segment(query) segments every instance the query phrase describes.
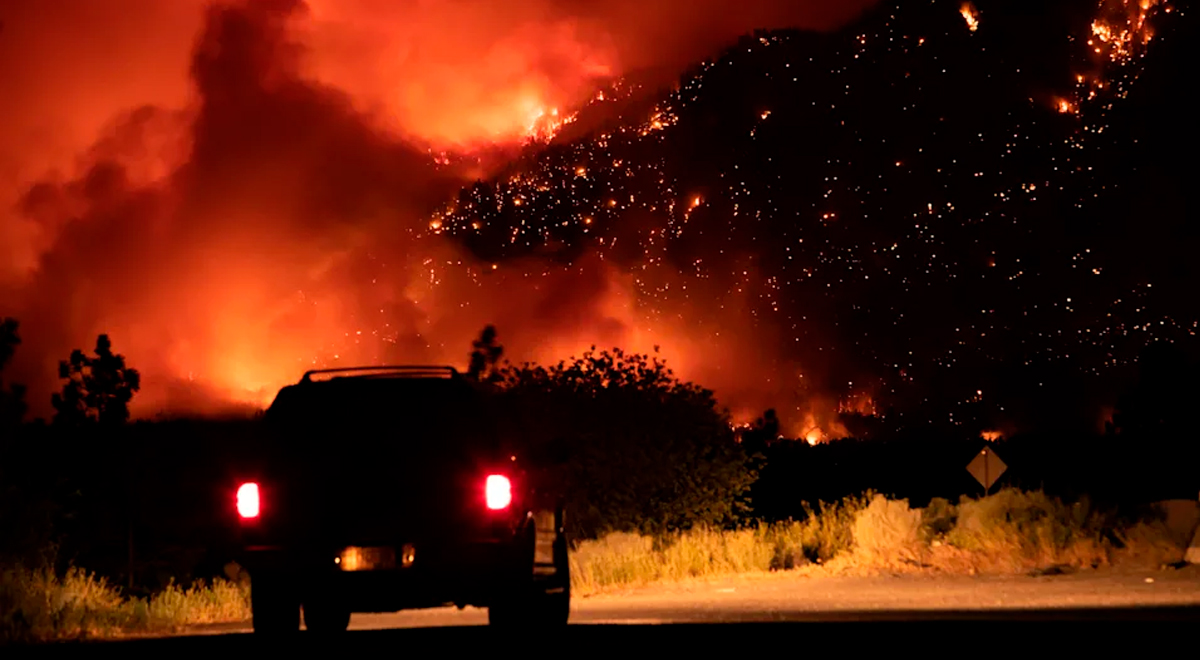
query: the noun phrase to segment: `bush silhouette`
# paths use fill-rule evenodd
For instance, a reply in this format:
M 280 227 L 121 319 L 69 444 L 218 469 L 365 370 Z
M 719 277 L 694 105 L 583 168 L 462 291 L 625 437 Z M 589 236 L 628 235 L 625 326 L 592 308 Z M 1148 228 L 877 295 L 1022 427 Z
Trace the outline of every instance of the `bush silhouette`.
M 508 433 L 537 455 L 552 447 L 565 452 L 566 464 L 545 474 L 546 486 L 565 497 L 571 534 L 577 538 L 594 538 L 611 530 L 660 534 L 701 524 L 718 525 L 731 523 L 746 506 L 742 499 L 755 475 L 743 450 L 735 440 L 728 414 L 718 410 L 712 391 L 677 379 L 660 359 L 613 350 L 597 352 L 594 347 L 582 356 L 550 366 L 506 364 L 495 372 L 496 399 Z

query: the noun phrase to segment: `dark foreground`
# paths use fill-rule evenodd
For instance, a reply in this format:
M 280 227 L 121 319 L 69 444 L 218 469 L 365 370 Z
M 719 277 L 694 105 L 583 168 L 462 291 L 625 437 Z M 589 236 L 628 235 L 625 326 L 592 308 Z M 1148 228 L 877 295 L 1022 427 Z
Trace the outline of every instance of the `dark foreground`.
M 579 624 L 548 634 L 512 634 L 481 626 L 429 627 L 387 630 L 356 630 L 330 639 L 301 632 L 286 640 L 264 640 L 242 632 L 108 642 L 73 643 L 21 649 L 29 654 L 84 657 L 202 657 L 280 657 L 281 652 L 301 657 L 330 654 L 339 657 L 382 657 L 414 653 L 421 657 L 446 654 L 457 658 L 462 652 L 511 650 L 513 640 L 592 658 L 598 653 L 653 654 L 693 651 L 738 650 L 755 655 L 774 647 L 799 653 L 802 649 L 915 651 L 921 655 L 984 656 L 1013 653 L 1044 655 L 1045 651 L 1113 651 L 1117 647 L 1189 649 L 1200 626 L 1200 607 L 1171 607 L 1167 608 L 1051 610 L 988 612 L 843 612 L 820 615 L 788 615 L 776 622 L 688 623 L 657 625 Z

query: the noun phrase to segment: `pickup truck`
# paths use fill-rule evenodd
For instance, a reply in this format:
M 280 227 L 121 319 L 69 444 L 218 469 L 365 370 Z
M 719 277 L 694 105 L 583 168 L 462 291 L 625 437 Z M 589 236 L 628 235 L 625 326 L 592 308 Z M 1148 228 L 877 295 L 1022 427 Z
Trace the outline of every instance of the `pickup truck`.
M 250 575 L 253 628 L 256 633 L 286 633 L 304 628 L 314 632 L 346 631 L 353 612 L 385 612 L 450 605 L 487 608 L 490 625 L 551 626 L 567 624 L 570 606 L 570 577 L 561 501 L 538 491 L 535 474 L 512 441 L 500 437 L 486 389 L 449 367 L 368 367 L 306 372 L 298 383 L 283 387 L 263 417 L 263 444 L 230 485 L 229 502 L 238 519 L 237 561 Z

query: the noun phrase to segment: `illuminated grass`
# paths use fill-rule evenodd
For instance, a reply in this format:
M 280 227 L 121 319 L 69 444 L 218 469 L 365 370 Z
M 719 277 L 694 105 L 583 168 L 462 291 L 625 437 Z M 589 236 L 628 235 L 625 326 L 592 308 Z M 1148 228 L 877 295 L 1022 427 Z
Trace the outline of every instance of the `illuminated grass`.
M 125 598 L 118 589 L 100 578 L 74 567 L 60 576 L 47 569 L 32 570 L 18 567 L 4 569 L 0 574 L 0 642 L 29 642 L 110 637 L 131 633 L 161 631 L 194 624 L 245 621 L 249 619 L 249 587 L 222 580 L 183 589 L 175 585 L 147 599 Z
M 150 597 L 147 607 L 151 622 L 164 626 L 176 626 L 245 621 L 250 620 L 250 593 L 248 584 L 241 584 L 218 578 L 211 584 L 201 583 L 188 588 L 183 588 L 173 584 L 163 591 Z
M 1042 569 L 1087 569 L 1113 565 L 1156 566 L 1182 559 L 1185 548 L 1162 521 L 1151 515 L 1134 522 L 1120 523 L 1110 514 L 1092 509 L 1085 503 L 1067 504 L 1041 493 L 1008 489 L 980 499 L 963 498 L 957 505 L 938 499 L 922 510 L 910 507 L 908 502 L 871 494 L 817 507 L 804 520 L 732 531 L 697 529 L 657 540 L 632 534 L 615 534 L 579 544 L 571 556 L 573 592 L 579 596 L 654 583 L 792 569 L 829 574 L 893 572 L 927 572 L 957 574 L 1021 574 Z
M 827 562 L 852 547 L 854 515 L 867 504 L 865 499 L 853 498 L 840 503 L 826 504 L 810 510 L 806 520 L 769 526 L 763 525 L 732 531 L 701 528 L 656 539 L 627 533 L 610 534 L 599 540 L 582 542 L 571 554 L 572 588 L 576 595 L 586 595 L 616 588 L 723 575 L 757 573 Z

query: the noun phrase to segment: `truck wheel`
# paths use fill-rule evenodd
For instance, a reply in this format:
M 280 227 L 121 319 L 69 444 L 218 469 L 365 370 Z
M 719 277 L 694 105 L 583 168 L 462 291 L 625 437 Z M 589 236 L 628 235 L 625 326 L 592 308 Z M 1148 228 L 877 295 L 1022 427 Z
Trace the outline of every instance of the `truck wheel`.
M 299 631 L 300 626 L 300 604 L 294 588 L 284 576 L 270 573 L 260 573 L 251 577 L 251 607 L 253 631 L 257 634 L 281 634 Z
M 566 538 L 561 536 L 555 543 L 555 557 L 556 571 L 554 579 L 542 596 L 540 604 L 542 611 L 538 617 L 547 625 L 566 625 L 569 619 L 571 586 L 569 556 Z
M 347 630 L 350 622 L 351 613 L 349 608 L 331 598 L 315 598 L 310 602 L 306 602 L 304 606 L 304 622 L 308 631 L 322 634 L 343 632 Z
M 566 541 L 562 536 L 555 542 L 555 574 L 548 580 L 534 580 L 532 566 L 506 588 L 488 608 L 489 625 L 501 627 L 523 626 L 540 628 L 562 626 L 568 623 L 570 608 L 570 573 Z

